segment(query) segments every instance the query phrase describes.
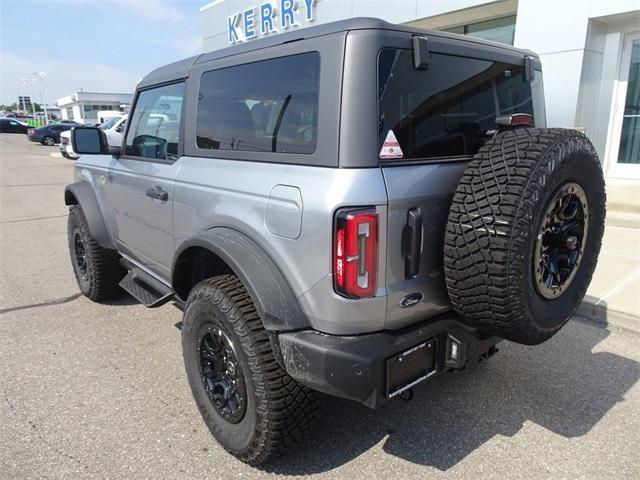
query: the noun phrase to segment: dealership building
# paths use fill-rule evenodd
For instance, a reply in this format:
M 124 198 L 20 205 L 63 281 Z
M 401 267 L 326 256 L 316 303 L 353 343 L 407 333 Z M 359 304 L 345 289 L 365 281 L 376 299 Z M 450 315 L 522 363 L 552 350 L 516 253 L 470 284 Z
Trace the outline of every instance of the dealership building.
M 581 129 L 593 140 L 608 178 L 640 179 L 640 0 L 447 0 L 215 0 L 201 7 L 203 42 L 205 52 L 294 29 L 354 17 L 377 17 L 389 22 L 479 37 L 535 51 L 540 57 L 543 68 L 547 126 Z
M 60 110 L 60 115 L 63 120 L 72 120 L 82 124 L 93 124 L 98 122 L 98 112 L 112 110 L 114 111 L 127 112 L 131 104 L 133 95 L 125 93 L 93 92 L 78 91 L 56 100 L 56 105 Z

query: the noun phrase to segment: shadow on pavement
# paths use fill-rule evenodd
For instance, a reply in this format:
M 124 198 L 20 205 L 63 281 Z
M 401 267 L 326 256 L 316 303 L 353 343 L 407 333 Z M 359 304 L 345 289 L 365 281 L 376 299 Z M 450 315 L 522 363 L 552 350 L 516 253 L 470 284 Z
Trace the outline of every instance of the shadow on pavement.
M 105 305 L 112 306 L 122 306 L 141 305 L 140 302 L 127 293 L 126 292 L 122 292 L 116 297 L 101 303 Z
M 640 378 L 640 363 L 609 352 L 592 352 L 593 348 L 610 335 L 607 330 L 572 320 L 561 332 L 544 344 L 532 347 L 503 342 L 498 345 L 500 352 L 489 360 L 461 372 L 440 376 L 417 388 L 413 402 L 393 401 L 376 411 L 349 401 L 322 396 L 318 422 L 302 443 L 284 457 L 277 459 L 262 467 L 266 471 L 288 475 L 310 474 L 331 470 L 352 460 L 381 442 L 385 452 L 411 462 L 444 470 L 451 468 L 495 436 L 513 437 L 529 421 L 566 438 L 579 437 L 590 431 Z

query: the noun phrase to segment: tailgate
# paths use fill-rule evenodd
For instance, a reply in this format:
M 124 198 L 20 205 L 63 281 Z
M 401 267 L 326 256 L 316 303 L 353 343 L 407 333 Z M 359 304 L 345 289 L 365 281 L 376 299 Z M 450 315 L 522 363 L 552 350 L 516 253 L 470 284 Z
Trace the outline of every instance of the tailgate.
M 496 130 L 496 117 L 522 113 L 535 116 L 537 126 L 544 124 L 540 75 L 525 66 L 530 64 L 522 54 L 493 50 L 470 52 L 468 57 L 457 54 L 432 52 L 425 56 L 407 49 L 385 48 L 379 54 L 378 75 L 379 155 L 388 195 L 386 286 L 388 294 L 386 328 L 397 328 L 438 314 L 450 308 L 444 277 L 443 250 L 446 223 L 452 197 L 466 164 Z M 416 67 L 415 58 L 428 57 L 428 68 Z
M 383 167 L 382 170 L 387 189 L 388 199 L 386 282 L 388 297 L 385 328 L 396 329 L 420 320 L 434 316 L 451 308 L 446 290 L 443 267 L 443 246 L 445 230 L 450 203 L 466 162 L 423 164 Z M 413 302 L 421 296 L 422 301 Z

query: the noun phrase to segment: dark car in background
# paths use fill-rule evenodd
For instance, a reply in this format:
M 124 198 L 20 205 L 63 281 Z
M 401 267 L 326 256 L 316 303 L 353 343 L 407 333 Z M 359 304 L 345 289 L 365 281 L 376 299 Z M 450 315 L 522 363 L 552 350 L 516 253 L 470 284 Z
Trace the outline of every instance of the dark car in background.
M 28 139 L 33 142 L 38 142 L 44 145 L 52 146 L 60 142 L 60 134 L 65 131 L 67 131 L 77 125 L 76 123 L 61 123 L 59 124 L 53 124 L 44 126 L 37 128 L 30 128 L 28 131 Z
M 19 121 L 14 118 L 0 118 L 0 133 L 14 133 L 27 134 L 29 126 Z

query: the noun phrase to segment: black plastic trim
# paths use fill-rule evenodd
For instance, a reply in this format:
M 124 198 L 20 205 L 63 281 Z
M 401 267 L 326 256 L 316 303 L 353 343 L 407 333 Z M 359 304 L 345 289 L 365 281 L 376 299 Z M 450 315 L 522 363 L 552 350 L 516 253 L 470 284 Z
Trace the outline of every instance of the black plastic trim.
M 82 208 L 85 218 L 88 224 L 90 234 L 101 247 L 111 249 L 116 249 L 111 239 L 107 229 L 92 186 L 86 181 L 79 181 L 65 186 L 65 205 L 69 206 L 77 204 Z
M 436 370 L 431 377 L 451 369 L 453 364 L 447 361 L 447 354 L 451 351 L 448 345 L 450 336 L 461 341 L 460 362 L 457 369 L 486 357 L 500 338 L 484 335 L 475 330 L 463 325 L 452 312 L 441 316 L 395 331 L 382 331 L 369 334 L 346 336 L 329 335 L 313 330 L 308 330 L 279 334 L 278 338 L 285 370 L 296 380 L 316 390 L 332 395 L 357 401 L 371 408 L 377 408 L 388 401 L 386 380 L 387 376 L 386 367 L 387 359 L 426 341 L 435 341 L 439 344 L 435 360 Z
M 275 263 L 263 249 L 254 241 L 239 231 L 225 227 L 217 227 L 206 231 L 184 242 L 175 256 L 172 271 L 172 279 L 176 279 L 176 264 L 182 252 L 191 247 L 201 247 L 213 253 L 226 263 L 240 279 L 250 295 L 256 307 L 266 329 L 272 331 L 288 331 L 309 328 L 309 323 L 292 289 L 282 273 Z
M 412 36 L 413 53 L 413 57 L 414 69 L 420 70 L 424 70 L 428 69 L 429 65 L 429 45 L 427 37 L 421 36 Z

